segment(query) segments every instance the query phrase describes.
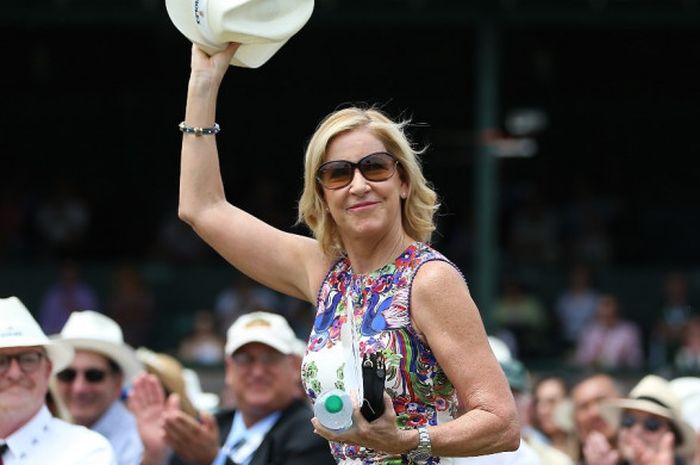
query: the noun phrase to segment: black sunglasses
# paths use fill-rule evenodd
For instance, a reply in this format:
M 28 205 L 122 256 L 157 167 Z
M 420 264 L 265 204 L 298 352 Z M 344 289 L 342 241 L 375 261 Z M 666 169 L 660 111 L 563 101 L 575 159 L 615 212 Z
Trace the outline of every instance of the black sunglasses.
M 655 432 L 659 430 L 665 423 L 664 421 L 658 418 L 648 416 L 643 418 L 639 418 L 633 415 L 629 414 L 624 414 L 621 420 L 621 426 L 624 428 L 631 428 L 640 421 L 642 426 L 647 432 Z
M 351 183 L 356 169 L 359 169 L 361 174 L 366 180 L 375 182 L 384 181 L 390 178 L 394 175 L 398 161 L 390 154 L 386 152 L 376 152 L 365 156 L 356 163 L 344 160 L 336 160 L 322 163 L 317 172 L 316 178 L 321 185 L 325 188 L 333 190 L 343 188 Z
M 101 382 L 105 379 L 107 372 L 103 370 L 95 368 L 90 368 L 82 371 L 84 379 L 88 382 L 92 384 L 96 384 Z M 77 377 L 78 371 L 72 368 L 67 368 L 57 373 L 56 376 L 59 381 L 66 383 L 70 383 L 74 382 Z

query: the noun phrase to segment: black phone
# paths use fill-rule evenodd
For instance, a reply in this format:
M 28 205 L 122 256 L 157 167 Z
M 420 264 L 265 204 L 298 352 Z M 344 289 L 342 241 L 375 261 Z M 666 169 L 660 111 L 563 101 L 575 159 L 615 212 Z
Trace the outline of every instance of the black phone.
M 372 421 L 380 417 L 384 413 L 385 407 L 383 398 L 386 372 L 385 365 L 385 359 L 381 353 L 365 353 L 362 362 L 362 369 L 364 396 L 360 410 L 367 421 Z

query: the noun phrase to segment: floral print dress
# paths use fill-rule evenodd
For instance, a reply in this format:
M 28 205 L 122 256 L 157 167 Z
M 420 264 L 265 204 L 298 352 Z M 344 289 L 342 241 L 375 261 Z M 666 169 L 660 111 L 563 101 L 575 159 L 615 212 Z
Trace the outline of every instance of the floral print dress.
M 348 258 L 342 258 L 333 265 L 322 284 L 317 301 L 317 313 L 302 365 L 302 380 L 308 396 L 313 401 L 325 391 L 336 388 L 344 390 L 345 354 L 340 332 L 351 314 L 361 357 L 366 353 L 381 352 L 385 358 L 386 372 L 385 389 L 391 397 L 397 417 L 398 427 L 406 429 L 424 425 L 435 425 L 452 419 L 456 416 L 457 400 L 454 388 L 436 361 L 432 351 L 418 335 L 411 322 L 410 313 L 410 298 L 413 279 L 419 268 L 428 261 L 439 260 L 451 263 L 441 254 L 422 242 L 415 242 L 392 262 L 368 274 L 354 274 Z M 354 445 L 333 442 L 330 449 L 339 464 L 400 464 L 409 463 L 405 456 L 392 456 Z M 429 464 L 448 463 L 446 459 L 432 457 Z

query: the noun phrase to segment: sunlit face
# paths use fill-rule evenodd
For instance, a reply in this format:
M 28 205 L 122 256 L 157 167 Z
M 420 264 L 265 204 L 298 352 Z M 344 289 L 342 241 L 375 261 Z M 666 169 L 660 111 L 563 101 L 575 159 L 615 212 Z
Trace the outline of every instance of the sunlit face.
M 75 357 L 67 370 L 75 370 L 75 376 L 72 381 L 63 379 L 61 373 L 57 374 L 57 391 L 73 419 L 75 423 L 85 426 L 90 427 L 102 416 L 119 397 L 121 393 L 123 378 L 122 373 L 114 373 L 110 366 L 108 359 L 102 355 L 91 351 L 76 350 Z M 92 373 L 103 373 L 102 379 L 97 381 L 92 377 Z
M 657 449 L 663 435 L 671 430 L 671 425 L 669 420 L 663 417 L 639 410 L 630 409 L 622 411 L 618 439 L 618 447 L 623 458 L 630 459 L 635 458 L 635 449 L 634 444 L 639 441 L 652 449 Z
M 362 238 L 375 234 L 385 234 L 391 231 L 398 231 L 401 227 L 401 192 L 408 192 L 408 185 L 402 181 L 398 169 L 392 177 L 383 181 L 369 181 L 356 169 L 351 183 L 343 188 L 333 190 L 322 188 L 325 201 L 341 236 L 344 240 Z M 324 162 L 336 160 L 347 160 L 355 163 L 368 154 L 388 151 L 383 143 L 367 128 L 359 128 L 336 136 L 328 146 Z
M 41 354 L 41 359 L 36 367 L 28 371 L 24 371 L 16 359 L 11 359 L 8 367 L 4 373 L 0 374 L 0 418 L 3 428 L 15 429 L 25 423 L 44 405 L 46 394 L 48 390 L 48 382 L 52 367 L 42 348 L 38 346 L 28 347 L 0 348 L 0 356 L 10 356 L 28 352 L 33 352 Z
M 285 408 L 298 392 L 295 387 L 299 382 L 299 372 L 294 370 L 295 364 L 291 356 L 283 354 L 269 346 L 255 342 L 244 345 L 231 356 L 226 359 L 226 380 L 233 393 L 237 408 L 248 418 L 256 421 L 277 410 Z
M 601 376 L 597 376 L 584 381 L 572 390 L 572 399 L 574 403 L 574 411 L 577 434 L 581 440 L 585 440 L 589 433 L 593 431 L 599 431 L 611 442 L 615 435 L 615 429 L 608 424 L 601 416 L 600 411 L 600 403 L 604 400 L 620 397 L 612 381 L 605 377 Z
M 553 379 L 548 379 L 543 381 L 539 384 L 535 393 L 535 414 L 539 427 L 545 434 L 550 435 L 557 433 L 561 430 L 554 420 L 554 412 L 556 407 L 565 399 L 566 395 L 565 389 L 560 381 Z

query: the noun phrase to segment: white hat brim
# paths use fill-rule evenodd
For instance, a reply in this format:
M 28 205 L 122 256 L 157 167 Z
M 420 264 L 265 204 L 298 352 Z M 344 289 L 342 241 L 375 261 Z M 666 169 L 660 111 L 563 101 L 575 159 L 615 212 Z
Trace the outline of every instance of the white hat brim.
M 125 383 L 129 383 L 143 370 L 143 366 L 139 360 L 134 349 L 125 344 L 121 345 L 114 344 L 109 342 L 83 338 L 62 338 L 59 336 L 51 336 L 52 341 L 61 342 L 67 344 L 76 350 L 84 350 L 98 353 L 107 357 L 114 361 L 122 370 Z

